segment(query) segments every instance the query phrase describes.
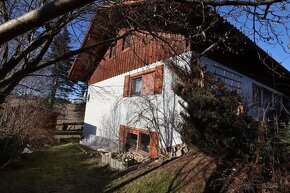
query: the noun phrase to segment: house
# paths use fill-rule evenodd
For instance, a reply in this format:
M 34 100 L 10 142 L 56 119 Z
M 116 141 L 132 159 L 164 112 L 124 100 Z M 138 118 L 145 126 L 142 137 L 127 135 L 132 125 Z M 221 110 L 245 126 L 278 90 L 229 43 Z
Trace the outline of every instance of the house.
M 87 32 L 82 44 L 83 48 L 105 39 L 120 37 L 112 43 L 102 44 L 87 52 L 79 54 L 72 65 L 69 75 L 71 79 L 86 81 L 89 83 L 83 133 L 84 137 L 95 136 L 121 142 L 123 150 L 132 150 L 155 157 L 161 152 L 168 148 L 182 143 L 177 126 L 181 109 L 178 103 L 179 97 L 172 91 L 172 86 L 178 78 L 167 64 L 167 60 L 174 61 L 177 65 L 186 66 L 193 56 L 210 46 L 212 42 L 202 39 L 206 37 L 197 37 L 201 39 L 197 44 L 190 35 L 191 30 L 200 25 L 202 18 L 196 11 L 190 15 L 190 24 L 192 28 L 179 27 L 175 22 L 167 23 L 155 17 L 156 13 L 167 5 L 157 5 L 152 8 L 143 1 L 110 6 L 100 7 Z M 217 81 L 222 80 L 226 83 L 228 89 L 233 90 L 244 96 L 244 102 L 250 109 L 251 115 L 259 117 L 266 109 L 274 110 L 288 105 L 290 93 L 289 82 L 290 73 L 282 66 L 267 54 L 247 37 L 233 26 L 219 17 L 213 32 L 221 38 L 225 33 L 233 38 L 228 40 L 233 48 L 234 47 L 241 52 L 233 52 L 224 48 L 211 52 L 206 56 L 201 57 L 201 61 L 205 66 L 207 70 L 215 74 Z M 129 14 L 133 15 L 142 11 L 148 17 L 152 14 L 150 31 L 144 27 L 140 26 L 136 29 L 129 26 L 125 17 Z M 188 13 L 193 8 L 181 7 L 178 8 Z M 275 66 L 277 74 L 269 69 L 268 66 Z M 184 22 L 181 10 L 178 16 Z M 142 20 L 136 16 L 136 21 Z M 173 6 L 181 6 L 179 3 Z M 142 21 L 146 27 L 146 21 Z

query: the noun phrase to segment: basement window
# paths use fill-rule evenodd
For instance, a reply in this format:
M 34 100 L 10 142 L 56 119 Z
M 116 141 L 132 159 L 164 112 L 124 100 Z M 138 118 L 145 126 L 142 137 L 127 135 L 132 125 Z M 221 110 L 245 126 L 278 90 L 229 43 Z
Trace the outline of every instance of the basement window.
M 138 137 L 137 135 L 132 133 L 128 133 L 127 138 L 127 143 L 128 141 L 127 146 L 126 150 L 127 149 L 129 149 L 136 150 L 137 148 L 137 141 Z
M 140 136 L 140 150 L 144 151 L 145 152 L 149 153 L 150 137 L 149 135 L 141 133 Z
M 158 135 L 155 131 L 148 132 L 148 130 L 133 128 L 127 126 L 121 125 L 120 128 L 119 139 L 122 144 L 124 144 L 124 150 L 127 151 L 134 151 L 138 152 L 143 155 L 148 155 L 148 154 L 153 157 L 154 157 L 158 156 Z

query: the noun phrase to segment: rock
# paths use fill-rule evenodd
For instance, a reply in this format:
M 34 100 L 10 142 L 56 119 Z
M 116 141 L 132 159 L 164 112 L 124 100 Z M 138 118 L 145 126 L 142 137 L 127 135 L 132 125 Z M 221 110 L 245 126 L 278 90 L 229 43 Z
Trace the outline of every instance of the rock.
M 185 154 L 189 152 L 188 147 L 186 145 L 183 149 L 183 153 Z
M 111 158 L 111 162 L 110 165 L 112 168 L 116 168 L 116 160 Z
M 183 155 L 182 150 L 180 149 L 176 151 L 176 157 L 179 157 Z
M 23 148 L 25 149 L 23 150 L 22 154 L 29 154 L 33 153 L 33 151 L 27 148 Z

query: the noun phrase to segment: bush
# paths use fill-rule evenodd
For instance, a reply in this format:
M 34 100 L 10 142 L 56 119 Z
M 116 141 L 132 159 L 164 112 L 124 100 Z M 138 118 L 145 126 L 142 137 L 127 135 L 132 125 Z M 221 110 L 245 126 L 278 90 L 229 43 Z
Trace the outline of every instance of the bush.
M 55 128 L 56 119 L 54 115 L 47 109 L 42 107 L 40 101 L 34 100 L 11 99 L 7 102 L 1 106 L 0 113 L 0 146 L 1 150 L 0 155 L 0 165 L 7 162 L 10 158 L 16 155 L 28 144 L 35 146 L 42 145 L 46 143 L 52 143 L 54 139 L 53 129 Z
M 19 145 L 19 141 L 17 137 L 15 136 L 6 136 L 8 137 L 4 137 L 0 138 L 0 167 L 6 163 L 9 162 L 10 159 L 14 157 L 14 154 L 20 151 L 21 147 Z

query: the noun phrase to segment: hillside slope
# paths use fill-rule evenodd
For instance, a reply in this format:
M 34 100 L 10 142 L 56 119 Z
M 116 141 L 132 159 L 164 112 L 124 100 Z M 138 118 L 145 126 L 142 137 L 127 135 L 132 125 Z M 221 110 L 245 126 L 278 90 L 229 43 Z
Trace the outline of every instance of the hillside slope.
M 200 153 L 192 152 L 180 158 L 162 164 L 157 161 L 152 162 L 149 164 L 143 164 L 125 171 L 114 171 L 101 163 L 99 154 L 94 154 L 94 152 L 87 153 L 81 145 L 69 143 L 50 147 L 39 150 L 30 155 L 26 156 L 19 161 L 14 163 L 4 171 L 0 171 L 0 193 L 46 193 L 50 192 L 61 193 L 96 193 L 107 192 L 131 193 L 140 192 L 146 193 L 181 192 L 202 192 L 206 179 L 211 173 L 214 167 L 212 160 Z

